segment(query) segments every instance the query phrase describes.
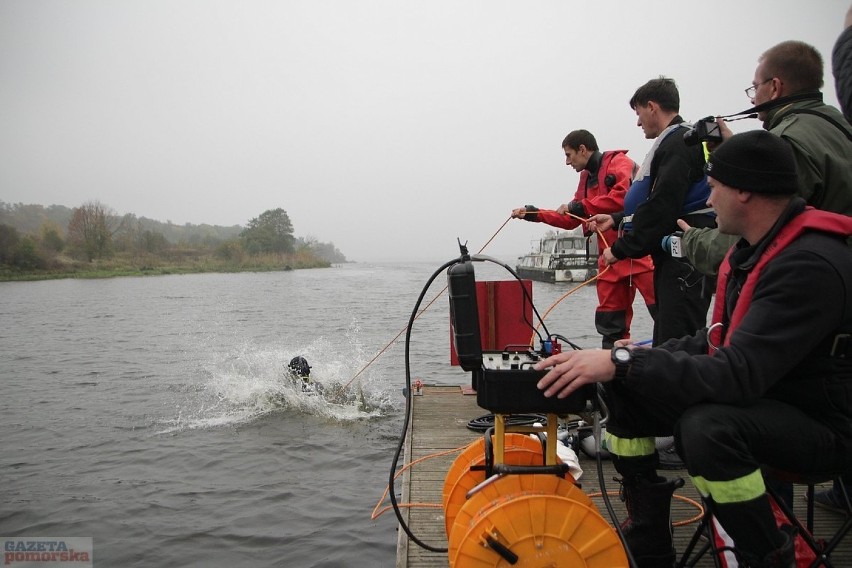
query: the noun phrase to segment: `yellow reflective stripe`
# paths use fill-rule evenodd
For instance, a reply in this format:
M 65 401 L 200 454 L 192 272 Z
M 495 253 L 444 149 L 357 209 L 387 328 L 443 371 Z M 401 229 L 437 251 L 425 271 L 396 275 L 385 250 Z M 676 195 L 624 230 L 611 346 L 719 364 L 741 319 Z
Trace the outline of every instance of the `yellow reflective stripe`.
M 764 494 L 766 489 L 760 470 L 755 471 L 741 478 L 727 481 L 711 481 L 699 476 L 692 477 L 694 485 L 703 496 L 711 496 L 716 503 L 734 503 L 752 500 Z
M 655 451 L 655 440 L 653 437 L 645 438 L 620 438 L 606 431 L 605 438 L 606 448 L 619 457 L 635 457 L 653 455 Z
M 702 141 L 702 146 L 704 155 L 704 159 L 705 163 L 709 161 L 710 151 L 709 149 L 706 141 Z

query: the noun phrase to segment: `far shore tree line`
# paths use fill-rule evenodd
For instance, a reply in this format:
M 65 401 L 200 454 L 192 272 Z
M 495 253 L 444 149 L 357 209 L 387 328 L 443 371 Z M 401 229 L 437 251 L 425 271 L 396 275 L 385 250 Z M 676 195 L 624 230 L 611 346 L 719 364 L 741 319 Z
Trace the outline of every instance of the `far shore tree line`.
M 99 201 L 89 201 L 73 209 L 55 205 L 44 207 L 40 205 L 10 204 L 0 201 L 0 276 L 65 274 L 97 272 L 134 273 L 151 273 L 258 270 L 274 270 L 328 266 L 346 261 L 345 256 L 330 243 L 320 243 L 317 239 L 296 237 L 288 213 L 282 208 L 268 210 L 248 221 L 246 226 L 177 225 L 137 217 L 131 214 L 120 216 Z

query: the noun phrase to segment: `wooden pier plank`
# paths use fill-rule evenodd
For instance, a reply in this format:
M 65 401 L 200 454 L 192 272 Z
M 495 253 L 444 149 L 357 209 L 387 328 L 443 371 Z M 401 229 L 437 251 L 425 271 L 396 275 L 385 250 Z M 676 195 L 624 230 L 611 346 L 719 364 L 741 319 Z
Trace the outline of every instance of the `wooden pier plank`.
M 489 413 L 477 405 L 475 396 L 464 395 L 458 386 L 424 386 L 421 396 L 414 396 L 411 423 L 407 434 L 404 464 L 442 452 L 466 446 L 482 435 L 467 428 L 468 421 Z M 399 503 L 441 504 L 444 478 L 458 452 L 454 452 L 417 463 L 402 475 L 402 496 Z M 447 542 L 442 508 L 403 508 L 403 516 L 412 533 L 421 541 L 435 548 L 446 548 Z M 679 552 L 685 548 L 697 525 L 694 519 L 701 513 L 689 499 L 699 503 L 699 496 L 684 472 L 660 472 L 668 477 L 672 474 L 683 476 L 687 484 L 676 493 L 680 498 L 673 500 L 672 515 L 675 523 L 683 522 L 688 523 L 675 528 L 675 546 Z M 396 568 L 448 568 L 447 554 L 428 551 L 410 540 L 407 534 L 400 527 L 398 540 Z M 596 464 L 594 460 L 581 456 L 581 465 L 585 472 L 580 481 L 583 490 L 590 495 L 605 519 L 611 520 L 600 493 Z M 815 512 L 816 534 L 826 539 L 836 531 L 844 517 L 817 508 Z M 605 484 L 611 495 L 610 500 L 619 519 L 626 515 L 622 502 L 614 495 L 619 485 L 612 478 L 618 476 L 609 461 L 603 462 Z M 835 566 L 852 566 L 852 535 L 841 544 L 832 557 Z M 797 515 L 805 519 L 804 488 L 797 486 L 795 500 Z M 697 567 L 714 566 L 711 558 L 703 558 Z

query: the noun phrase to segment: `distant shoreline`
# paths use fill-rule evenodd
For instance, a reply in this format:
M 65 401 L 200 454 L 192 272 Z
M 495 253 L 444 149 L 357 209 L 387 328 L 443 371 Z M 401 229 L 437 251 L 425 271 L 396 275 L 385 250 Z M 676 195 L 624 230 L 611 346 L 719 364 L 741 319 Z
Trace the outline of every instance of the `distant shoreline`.
M 258 259 L 255 263 L 249 258 L 238 264 L 214 261 L 197 263 L 189 265 L 155 266 L 135 266 L 129 265 L 121 266 L 111 262 L 109 266 L 72 265 L 61 269 L 21 271 L 0 267 L 0 282 L 18 282 L 69 279 L 100 279 L 125 277 L 158 276 L 184 274 L 259 272 L 275 272 L 317 268 L 330 268 L 332 263 L 315 259 L 311 261 L 303 261 L 283 264 L 270 262 L 266 259 Z

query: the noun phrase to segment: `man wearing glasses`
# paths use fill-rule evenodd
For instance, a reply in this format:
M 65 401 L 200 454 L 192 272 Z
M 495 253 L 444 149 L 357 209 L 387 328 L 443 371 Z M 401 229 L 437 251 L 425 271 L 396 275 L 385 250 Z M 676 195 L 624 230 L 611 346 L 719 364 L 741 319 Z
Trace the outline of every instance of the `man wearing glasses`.
M 852 216 L 852 127 L 838 109 L 823 102 L 823 59 L 814 47 L 799 41 L 785 41 L 771 48 L 760 56 L 751 86 L 745 89 L 764 128 L 789 143 L 794 153 L 798 177 L 799 195 L 815 208 Z M 725 253 L 736 240 L 731 237 L 719 234 L 718 230 L 691 228 L 686 223 L 678 222 L 685 232 L 681 241 L 683 254 L 696 268 L 708 275 L 715 275 Z M 724 140 L 733 135 L 722 119 L 717 119 Z
M 823 85 L 823 61 L 818 51 L 810 45 L 796 41 L 787 41 L 773 47 L 761 56 L 752 85 L 746 91 L 756 108 L 765 129 L 780 136 L 791 144 L 796 157 L 800 194 L 808 203 L 817 208 L 852 215 L 852 127 L 835 107 L 825 104 L 820 89 Z

